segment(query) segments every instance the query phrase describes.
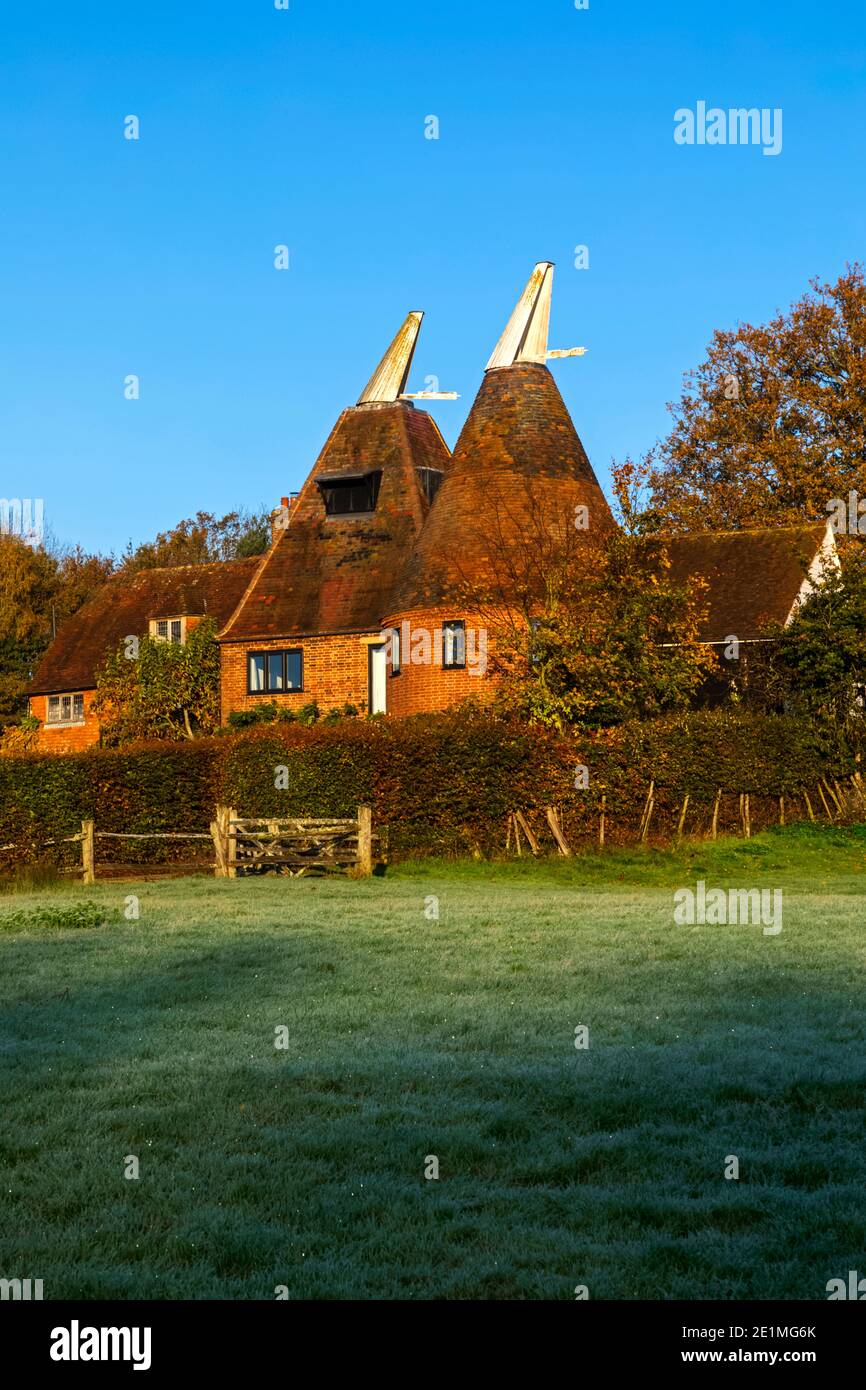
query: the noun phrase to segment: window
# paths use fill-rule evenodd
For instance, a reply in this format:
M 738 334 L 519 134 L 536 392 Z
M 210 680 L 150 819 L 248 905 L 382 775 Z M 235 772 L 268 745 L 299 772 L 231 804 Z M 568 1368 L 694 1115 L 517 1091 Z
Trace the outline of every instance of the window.
M 84 695 L 79 693 L 48 696 L 46 723 L 50 725 L 80 723 L 84 722 Z
M 164 619 L 154 619 L 150 621 L 150 636 L 158 641 L 169 642 L 173 644 L 182 644 L 185 639 L 186 620 L 182 618 L 168 618 Z
M 443 622 L 442 664 L 445 669 L 455 669 L 465 667 L 465 623 L 461 620 Z
M 399 627 L 391 630 L 390 652 L 391 668 L 391 676 L 398 676 L 401 672 L 401 636 Z
M 428 501 L 432 503 L 439 489 L 444 475 L 442 471 L 431 468 L 422 467 L 417 469 L 420 485 Z
M 299 649 L 292 650 L 248 653 L 248 693 L 285 693 L 303 690 L 303 652 Z
M 321 477 L 316 480 L 325 505 L 326 514 L 331 516 L 372 512 L 376 506 L 381 478 L 381 469 L 363 474 Z

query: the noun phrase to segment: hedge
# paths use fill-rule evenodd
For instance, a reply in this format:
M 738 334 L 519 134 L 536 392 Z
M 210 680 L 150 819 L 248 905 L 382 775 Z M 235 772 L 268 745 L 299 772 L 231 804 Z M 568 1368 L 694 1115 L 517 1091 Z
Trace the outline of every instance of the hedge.
M 79 832 L 82 819 L 93 818 L 98 829 L 126 833 L 145 831 L 207 830 L 213 815 L 214 789 L 217 784 L 217 739 L 185 744 L 146 743 L 119 750 L 96 749 L 68 756 L 30 754 L 19 758 L 0 757 L 0 845 L 15 844 L 14 860 L 48 857 L 64 863 L 74 863 L 80 856 L 79 846 L 58 847 L 52 855 L 42 855 L 44 841 Z M 97 850 L 98 858 L 121 857 L 130 864 L 209 856 L 210 848 L 203 843 L 194 850 L 195 842 L 131 842 L 104 842 Z
M 804 785 L 820 810 L 815 788 L 819 776 L 847 777 L 856 769 L 856 751 L 835 741 L 826 729 L 789 716 L 758 715 L 716 710 L 623 726 L 587 737 L 511 724 L 477 713 L 455 712 L 402 719 L 350 719 L 315 726 L 267 725 L 239 734 L 180 744 L 152 743 L 61 757 L 35 754 L 0 760 L 0 845 L 15 844 L 14 857 L 36 857 L 44 840 L 78 831 L 82 817 L 93 817 L 101 830 L 207 830 L 217 801 L 230 804 L 246 815 L 351 815 L 359 803 L 372 804 L 376 825 L 388 825 L 391 855 L 497 851 L 503 847 L 507 812 L 520 807 L 540 830 L 545 805 L 559 806 L 566 834 L 578 840 L 595 832 L 600 796 L 605 793 L 610 839 L 634 839 L 650 777 L 656 781 L 656 831 L 668 831 L 685 794 L 690 795 L 689 829 L 706 820 L 717 788 L 728 794 L 720 824 L 732 826 L 737 803 L 730 794 L 750 792 L 753 825 L 778 815 L 778 795 L 795 796 Z M 191 842 L 133 843 L 122 851 L 126 863 L 209 856 L 209 847 Z M 589 770 L 588 790 L 576 790 L 575 773 L 581 763 Z M 288 790 L 276 790 L 276 769 L 288 768 Z

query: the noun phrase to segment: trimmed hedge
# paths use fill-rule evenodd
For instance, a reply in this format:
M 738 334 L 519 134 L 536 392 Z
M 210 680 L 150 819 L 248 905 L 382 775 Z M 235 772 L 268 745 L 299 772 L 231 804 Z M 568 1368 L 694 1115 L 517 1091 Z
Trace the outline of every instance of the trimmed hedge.
M 79 845 L 58 846 L 52 855 L 42 855 L 44 841 L 79 832 L 82 819 L 94 818 L 98 830 L 131 833 L 137 831 L 207 830 L 213 815 L 214 789 L 217 784 L 218 740 L 210 739 L 183 744 L 157 743 L 135 745 L 119 750 L 97 749 L 69 756 L 31 754 L 20 758 L 0 757 L 0 844 L 15 843 L 15 861 L 47 857 L 68 865 L 80 859 Z M 195 842 L 108 842 L 97 845 L 97 859 L 120 858 L 131 864 L 209 857 L 212 849 L 203 842 L 195 849 Z
M 44 840 L 78 831 L 82 817 L 93 817 L 101 830 L 207 830 L 217 801 L 233 805 L 243 815 L 352 815 L 358 804 L 371 803 L 377 826 L 388 825 L 391 856 L 501 850 L 507 813 L 514 808 L 537 814 L 534 823 L 541 830 L 545 805 L 559 806 L 567 836 L 578 839 L 595 833 L 600 795 L 606 793 L 609 837 L 633 840 L 650 778 L 656 781 L 655 833 L 667 833 L 686 792 L 691 797 L 687 830 L 698 828 L 719 787 L 726 793 L 750 792 L 753 826 L 778 817 L 778 795 L 795 796 L 805 785 L 819 810 L 815 788 L 819 775 L 847 777 L 856 767 L 855 750 L 835 743 L 825 729 L 792 717 L 705 710 L 654 722 L 628 724 L 590 736 L 569 735 L 498 721 L 484 714 L 457 711 L 398 720 L 348 720 L 314 726 L 266 725 L 236 736 L 202 739 L 186 744 L 151 743 L 68 756 L 34 755 L 0 759 L 0 844 L 15 843 L 14 859 L 36 857 Z M 205 842 L 124 842 L 122 851 L 111 841 L 99 845 L 98 856 L 133 863 L 209 857 Z M 580 763 L 589 769 L 589 789 L 575 790 L 575 772 Z M 724 803 L 721 826 L 732 825 L 737 802 Z M 276 771 L 288 767 L 288 790 L 276 790 Z M 74 845 L 62 856 L 68 863 L 78 852 Z

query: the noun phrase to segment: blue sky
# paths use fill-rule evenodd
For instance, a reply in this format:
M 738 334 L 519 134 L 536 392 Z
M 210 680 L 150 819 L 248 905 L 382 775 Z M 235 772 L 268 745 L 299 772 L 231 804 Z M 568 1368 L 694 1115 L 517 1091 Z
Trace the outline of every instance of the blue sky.
M 353 403 L 408 309 L 427 310 L 410 389 L 432 373 L 462 397 L 433 411 L 453 445 L 494 343 L 535 260 L 556 261 L 551 347 L 588 346 L 587 356 L 552 366 L 603 485 L 611 458 L 643 452 L 663 430 L 684 371 L 697 364 L 714 328 L 764 319 L 799 295 L 811 277 L 833 278 L 865 252 L 866 9 L 859 0 L 732 0 L 718 6 L 601 0 L 578 12 L 572 0 L 441 0 L 434 5 L 291 0 L 288 13 L 267 0 L 159 0 L 39 5 L 5 0 L 0 55 L 0 281 L 0 496 L 45 498 L 46 521 L 61 542 L 117 552 L 194 512 L 273 503 L 302 482 L 341 407 Z M 673 112 L 698 103 L 783 109 L 783 151 L 775 158 L 752 146 L 677 146 Z M 290 247 L 291 269 L 274 270 L 274 246 Z M 122 138 L 128 114 L 141 118 L 139 142 Z M 124 399 L 124 378 L 139 375 L 141 399 Z M 589 269 L 574 269 L 574 247 L 589 246 Z M 428 115 L 440 118 L 439 140 L 423 138 Z

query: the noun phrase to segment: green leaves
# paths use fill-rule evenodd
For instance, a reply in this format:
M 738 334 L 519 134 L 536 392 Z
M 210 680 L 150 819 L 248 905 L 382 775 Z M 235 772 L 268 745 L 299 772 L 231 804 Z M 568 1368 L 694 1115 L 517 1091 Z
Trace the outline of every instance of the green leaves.
M 770 693 L 783 700 L 790 709 L 823 718 L 842 730 L 864 730 L 864 707 L 857 699 L 866 684 L 866 550 L 862 542 L 853 542 L 842 551 L 842 571 L 828 571 L 819 589 L 806 601 L 788 627 L 779 636 L 777 652 L 773 658 L 767 682 Z
M 62 929 L 92 929 L 104 925 L 108 920 L 117 918 L 117 910 L 109 909 L 92 902 L 87 901 L 61 905 L 56 907 L 44 906 L 30 910 L 20 909 L 10 913 L 0 913 L 0 931 L 25 930 L 32 927 Z
M 264 509 L 252 514 L 242 508 L 219 518 L 211 513 L 200 511 L 192 518 L 184 519 L 168 531 L 158 534 L 154 541 L 141 544 L 134 550 L 128 549 L 124 557 L 124 570 L 129 573 L 144 569 L 195 565 L 244 558 L 261 554 L 267 549 L 270 542 L 270 523 L 268 510 Z
M 544 807 L 557 806 L 569 842 L 597 835 L 600 795 L 606 794 L 610 834 L 633 840 L 651 778 L 655 784 L 655 824 L 672 828 L 686 792 L 691 796 L 690 815 L 708 817 L 718 787 L 726 794 L 729 817 L 739 791 L 769 799 L 763 809 L 753 802 L 753 822 L 778 820 L 778 796 L 814 787 L 819 775 L 843 778 L 855 771 L 854 746 L 828 725 L 803 718 L 720 709 L 684 712 L 587 731 L 533 727 L 469 708 L 399 720 L 342 719 L 310 726 L 276 722 L 230 737 L 145 743 L 66 756 L 0 757 L 0 844 L 15 844 L 3 864 L 32 862 L 46 856 L 70 866 L 81 859 L 78 843 L 46 847 L 45 841 L 77 833 L 84 818 L 93 817 L 99 830 L 127 833 L 182 830 L 206 832 L 218 802 L 236 807 L 244 815 L 350 816 L 360 803 L 372 805 L 376 831 L 387 828 L 391 855 L 497 853 L 504 848 L 506 817 L 515 807 L 524 810 L 544 837 Z M 213 858 L 211 847 L 195 841 L 100 841 L 100 852 L 132 864 Z M 579 763 L 588 769 L 588 785 L 577 791 L 574 772 Z M 275 766 L 288 768 L 285 790 L 275 785 Z
M 633 718 L 651 718 L 685 707 L 699 686 L 715 668 L 715 656 L 696 640 L 702 607 L 699 589 L 676 586 L 669 578 L 668 556 L 663 541 L 650 534 L 613 533 L 604 550 L 579 563 L 572 559 L 547 586 L 548 600 L 543 612 L 526 628 L 509 621 L 496 632 L 494 664 L 501 681 L 495 700 L 500 710 L 531 722 L 562 730 L 569 725 L 601 729 Z
M 178 644 L 157 641 L 149 637 L 142 639 L 137 660 L 128 659 L 122 646 L 108 657 L 97 675 L 97 690 L 92 707 L 103 719 L 103 741 L 114 746 L 141 738 L 191 739 L 200 734 L 213 732 L 219 725 L 219 647 L 215 640 L 216 624 L 213 619 L 204 619 L 188 629 L 186 643 Z

